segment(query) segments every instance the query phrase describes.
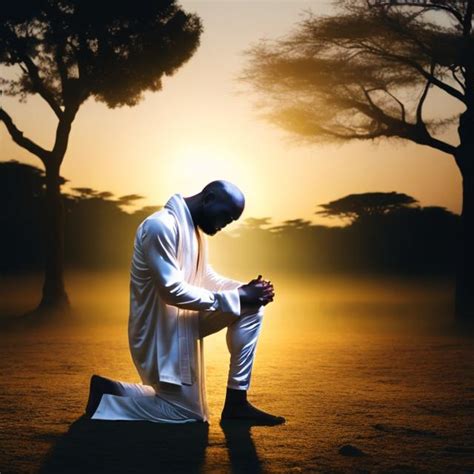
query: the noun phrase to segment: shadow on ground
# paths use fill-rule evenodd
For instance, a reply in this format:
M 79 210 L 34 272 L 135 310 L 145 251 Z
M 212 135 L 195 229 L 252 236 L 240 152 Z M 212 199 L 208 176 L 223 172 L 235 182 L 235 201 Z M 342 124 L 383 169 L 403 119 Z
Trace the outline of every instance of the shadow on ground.
M 197 472 L 201 470 L 205 459 L 205 452 L 208 442 L 209 425 L 205 423 L 188 423 L 182 424 L 154 423 L 143 421 L 113 421 L 91 420 L 83 416 L 75 421 L 47 455 L 39 472 L 43 473 L 98 472 L 143 472 L 147 469 L 156 472 Z
M 41 474 L 50 473 L 66 473 L 81 472 L 96 473 L 147 472 L 145 471 L 179 473 L 202 472 L 204 466 L 209 434 L 209 424 L 200 422 L 179 424 L 157 423 L 143 421 L 114 421 L 92 420 L 82 416 L 71 425 L 67 433 L 63 435 L 47 455 L 39 471 Z M 243 422 L 221 424 L 225 437 L 232 472 L 248 472 L 257 473 L 262 472 L 261 463 L 258 457 L 250 432 L 251 425 Z

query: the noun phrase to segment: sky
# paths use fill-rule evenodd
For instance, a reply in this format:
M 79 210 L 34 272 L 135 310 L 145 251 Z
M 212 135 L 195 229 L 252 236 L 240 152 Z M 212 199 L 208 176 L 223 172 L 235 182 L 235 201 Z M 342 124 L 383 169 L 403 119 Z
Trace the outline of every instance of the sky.
M 237 80 L 245 63 L 243 51 L 262 38 L 279 38 L 289 33 L 304 16 L 305 9 L 324 14 L 331 12 L 330 2 L 324 1 L 207 1 L 184 0 L 179 3 L 187 10 L 200 16 L 205 28 L 196 54 L 172 76 L 163 78 L 163 91 L 145 94 L 138 106 L 111 109 L 90 99 L 82 105 L 73 126 L 68 149 L 60 174 L 71 181 L 62 189 L 67 192 L 73 187 L 90 187 L 99 191 L 110 191 L 117 197 L 129 194 L 145 196 L 136 205 L 162 205 L 176 192 L 188 196 L 199 192 L 205 184 L 215 179 L 227 179 L 240 187 L 246 196 L 246 205 L 241 219 L 271 217 L 273 225 L 288 219 L 302 218 L 324 225 L 344 225 L 343 221 L 316 216 L 317 206 L 353 193 L 395 191 L 412 195 L 422 205 L 443 206 L 456 213 L 461 213 L 461 177 L 452 157 L 427 147 L 390 142 L 377 145 L 366 142 L 353 142 L 342 145 L 303 145 L 295 143 L 289 134 L 258 118 L 254 99 Z M 3 97 L 1 104 L 25 134 L 45 147 L 52 147 L 56 122 L 54 114 L 40 98 L 33 96 L 22 104 L 15 98 Z M 38 166 L 42 165 L 39 160 L 14 144 L 0 123 L 0 160 L 15 159 Z M 444 112 L 454 112 L 457 107 L 441 95 L 432 95 L 430 108 Z M 11 69 L 0 68 L 0 74 L 14 74 Z M 451 133 L 450 142 L 456 145 L 456 137 Z

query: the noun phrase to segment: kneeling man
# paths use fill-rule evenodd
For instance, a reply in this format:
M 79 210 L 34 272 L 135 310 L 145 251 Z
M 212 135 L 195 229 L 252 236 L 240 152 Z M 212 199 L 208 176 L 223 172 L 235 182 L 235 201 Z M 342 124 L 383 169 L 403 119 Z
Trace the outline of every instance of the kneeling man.
M 274 289 L 272 283 L 263 279 L 261 275 L 247 283 L 222 277 L 207 263 L 207 241 L 202 232 L 211 236 L 242 215 L 245 203 L 244 194 L 229 181 L 219 180 L 208 184 L 197 194 L 185 198 L 178 192 L 168 200 L 163 208 L 146 218 L 137 228 L 130 274 L 130 306 L 128 331 L 131 354 L 142 383 L 131 383 L 116 381 L 96 375 L 92 375 L 86 415 L 93 419 L 110 420 L 146 420 L 160 422 L 181 423 L 195 421 L 208 422 L 209 414 L 206 396 L 203 338 L 225 328 L 230 360 L 225 403 L 220 420 L 245 420 L 260 424 L 279 424 L 285 422 L 285 418 L 267 413 L 253 406 L 247 399 L 256 347 L 263 319 L 264 306 L 274 299 Z

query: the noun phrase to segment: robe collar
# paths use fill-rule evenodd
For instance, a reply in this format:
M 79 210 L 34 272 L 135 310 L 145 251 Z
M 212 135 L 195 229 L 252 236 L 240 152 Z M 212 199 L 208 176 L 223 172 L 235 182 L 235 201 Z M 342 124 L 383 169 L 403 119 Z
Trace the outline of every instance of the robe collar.
M 179 223 L 181 223 L 180 228 L 184 224 L 186 229 L 193 229 L 194 231 L 197 242 L 197 262 L 193 272 L 198 281 L 200 280 L 204 269 L 207 253 L 207 242 L 199 228 L 194 222 L 189 208 L 182 194 L 180 193 L 175 193 L 169 198 L 164 207 L 170 210 L 176 217 Z M 182 243 L 182 239 L 180 239 L 180 247 L 178 253 L 181 259 L 184 259 Z M 184 223 L 183 220 L 187 221 Z
M 194 222 L 191 213 L 185 200 L 181 193 L 174 193 L 169 199 L 166 203 L 164 207 L 174 211 L 178 215 L 177 209 L 181 209 L 186 218 L 188 226 L 192 228 L 197 232 L 197 227 Z

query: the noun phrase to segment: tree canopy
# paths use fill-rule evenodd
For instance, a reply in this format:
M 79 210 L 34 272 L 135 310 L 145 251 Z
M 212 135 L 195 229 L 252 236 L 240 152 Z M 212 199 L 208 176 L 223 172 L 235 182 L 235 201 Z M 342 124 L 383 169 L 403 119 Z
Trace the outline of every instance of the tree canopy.
M 48 103 L 59 118 L 64 113 L 63 108 L 73 104 L 79 104 L 91 96 L 111 107 L 136 104 L 141 98 L 144 91 L 157 91 L 162 88 L 162 75 L 171 75 L 191 57 L 198 45 L 202 27 L 199 17 L 184 12 L 173 0 L 155 1 L 146 0 L 103 2 L 88 0 L 21 0 L 3 2 L 0 12 L 0 62 L 8 66 L 19 65 L 22 74 L 16 79 L 3 80 L 3 94 L 24 96 L 37 93 Z
M 352 2 L 338 2 L 340 9 L 335 15 L 320 16 L 308 11 L 305 19 L 287 36 L 276 40 L 264 39 L 246 51 L 248 62 L 240 78 L 260 94 L 260 106 L 264 117 L 291 132 L 301 139 L 313 142 L 339 142 L 356 139 L 403 138 L 453 154 L 456 147 L 435 136 L 437 131 L 459 118 L 459 114 L 436 119 L 427 117 L 423 114 L 425 102 L 430 88 L 436 87 L 464 105 L 469 101 L 468 89 L 473 87 L 465 73 L 465 67 L 473 64 L 472 45 L 466 46 L 466 37 L 470 38 L 471 16 L 466 10 L 471 2 L 427 2 L 421 9 L 407 10 L 407 5 L 398 6 L 393 2 L 379 2 L 372 7 L 369 1 L 357 0 Z M 444 12 L 443 18 L 433 17 L 434 10 Z
M 356 220 L 366 217 L 380 215 L 406 208 L 418 202 L 418 201 L 411 196 L 393 191 L 394 192 L 369 192 L 357 194 L 351 194 L 325 204 L 320 204 L 321 210 L 314 213 L 330 217 L 347 217 Z

